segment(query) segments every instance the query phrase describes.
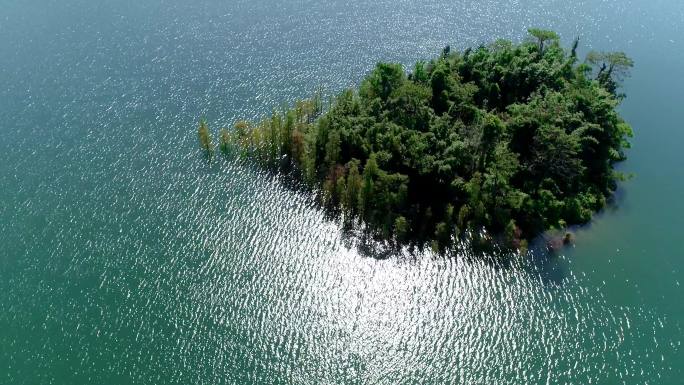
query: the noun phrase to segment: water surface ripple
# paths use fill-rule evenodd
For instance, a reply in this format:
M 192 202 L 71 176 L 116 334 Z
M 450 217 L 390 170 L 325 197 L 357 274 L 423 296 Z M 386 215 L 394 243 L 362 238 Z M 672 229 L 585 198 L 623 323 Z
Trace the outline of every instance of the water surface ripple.
M 0 210 L 0 384 L 416 384 L 678 384 L 682 377 L 682 248 L 678 232 L 682 227 L 684 180 L 677 144 L 684 141 L 677 91 L 684 87 L 683 5 L 676 1 L 423 1 L 218 1 L 113 1 L 106 4 L 82 0 L 24 2 L 6 0 L 0 18 Z M 379 59 L 409 63 L 435 55 L 446 44 L 461 48 L 501 37 L 517 40 L 531 26 L 554 28 L 568 41 L 580 34 L 584 48 L 620 48 L 636 59 L 634 77 L 627 82 L 624 114 L 635 127 L 637 144 L 624 168 L 639 175 L 619 193 L 618 208 L 601 214 L 591 226 L 579 232 L 577 246 L 553 257 L 536 254 L 503 265 L 467 255 L 434 256 L 428 252 L 377 259 L 368 256 L 360 240 L 341 231 L 339 223 L 323 215 L 311 196 L 294 190 L 245 162 L 223 161 L 208 165 L 197 148 L 194 124 L 204 114 L 214 128 L 232 123 L 237 117 L 257 117 L 285 102 L 307 95 L 320 84 L 330 93 L 355 84 Z

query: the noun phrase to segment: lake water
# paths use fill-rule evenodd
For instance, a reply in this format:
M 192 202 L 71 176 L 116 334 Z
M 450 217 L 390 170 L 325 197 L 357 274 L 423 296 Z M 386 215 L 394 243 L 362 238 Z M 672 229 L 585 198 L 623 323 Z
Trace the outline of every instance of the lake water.
M 0 384 L 681 384 L 684 377 L 684 269 L 684 164 L 681 147 L 684 143 L 684 3 L 678 0 L 623 1 L 494 0 L 361 1 L 267 0 L 32 1 L 0 0 Z M 635 130 L 634 148 L 621 168 L 637 176 L 621 186 L 615 205 L 578 233 L 576 245 L 557 256 L 533 255 L 503 267 L 464 255 L 446 258 L 429 254 L 374 259 L 319 210 L 310 196 L 296 192 L 247 164 L 220 162 L 208 167 L 198 150 L 195 123 L 204 114 L 214 129 L 242 117 L 259 117 L 285 102 L 308 95 L 320 84 L 330 93 L 355 84 L 381 59 L 409 64 L 435 55 L 447 44 L 461 49 L 502 37 L 520 41 L 529 26 L 558 30 L 566 44 L 579 34 L 583 53 L 590 48 L 624 50 L 637 62 L 624 88 L 629 97 L 620 108 Z

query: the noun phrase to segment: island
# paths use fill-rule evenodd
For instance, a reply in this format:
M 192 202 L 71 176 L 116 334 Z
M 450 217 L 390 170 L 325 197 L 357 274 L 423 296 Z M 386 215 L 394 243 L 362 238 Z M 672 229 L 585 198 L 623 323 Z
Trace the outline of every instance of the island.
M 626 95 L 619 93 L 619 85 L 634 64 L 623 52 L 589 52 L 584 60 L 578 59 L 578 38 L 568 50 L 562 47 L 556 32 L 530 28 L 529 38 L 519 44 L 504 40 L 461 51 L 444 48 L 439 56 L 429 61 L 418 61 L 409 72 L 400 64 L 380 62 L 356 89 L 349 89 L 326 101 L 319 92 L 258 122 L 238 121 L 232 129 L 221 129 L 218 134 L 218 150 L 225 155 L 252 159 L 263 167 L 299 179 L 320 197 L 321 204 L 348 223 L 356 223 L 375 236 L 401 244 L 427 244 L 441 250 L 466 234 L 483 236 L 516 248 L 525 248 L 528 240 L 548 230 L 560 230 L 590 221 L 594 213 L 604 207 L 625 175 L 613 169 L 616 163 L 624 160 L 632 130 L 615 109 Z M 201 146 L 210 158 L 215 151 L 207 121 L 201 119 L 198 132 Z

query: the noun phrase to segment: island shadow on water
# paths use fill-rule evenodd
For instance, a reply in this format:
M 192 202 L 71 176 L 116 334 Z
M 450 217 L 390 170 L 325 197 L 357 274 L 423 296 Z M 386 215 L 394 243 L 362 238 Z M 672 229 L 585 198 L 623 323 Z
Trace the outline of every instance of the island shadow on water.
M 574 242 L 559 242 L 556 240 L 563 237 L 558 234 L 541 234 L 529 242 L 529 247 L 523 250 L 512 248 L 501 240 L 497 241 L 486 235 L 474 235 L 470 232 L 460 235 L 445 248 L 435 249 L 428 241 L 399 242 L 395 240 L 387 240 L 367 229 L 362 223 L 349 223 L 340 215 L 332 212 L 324 207 L 320 207 L 326 219 L 337 224 L 343 244 L 348 249 L 356 251 L 361 256 L 378 260 L 389 260 L 396 259 L 415 260 L 422 257 L 461 259 L 468 263 L 483 263 L 496 270 L 521 269 L 538 276 L 544 285 L 561 286 L 569 275 L 569 267 L 563 253 L 574 246 Z M 590 224 L 574 226 L 567 230 L 573 232 Z M 561 246 L 551 246 L 559 243 Z
M 563 255 L 565 251 L 574 246 L 574 236 L 571 242 L 563 242 L 563 237 L 567 232 L 574 233 L 591 228 L 592 222 L 586 224 L 572 226 L 564 231 L 547 232 L 540 234 L 531 240 L 528 247 L 523 250 L 510 247 L 500 236 L 492 236 L 483 231 L 480 235 L 469 232 L 461 234 L 446 247 L 437 247 L 428 240 L 415 237 L 400 241 L 393 238 L 385 238 L 381 233 L 369 227 L 357 218 L 350 218 L 336 207 L 323 204 L 320 198 L 321 192 L 310 188 L 295 171 L 285 172 L 262 168 L 248 158 L 242 158 L 236 155 L 229 157 L 232 165 L 274 182 L 295 193 L 306 197 L 322 215 L 324 219 L 337 227 L 342 245 L 363 257 L 378 260 L 416 260 L 420 258 L 444 258 L 461 259 L 467 262 L 484 263 L 492 269 L 522 269 L 538 276 L 544 284 L 561 285 L 568 276 L 569 268 Z M 605 210 L 600 211 L 596 216 L 604 215 L 617 209 L 625 194 L 625 188 L 620 188 L 614 199 L 610 200 Z M 220 172 L 217 162 L 213 161 L 203 153 L 202 158 L 207 162 L 212 173 Z

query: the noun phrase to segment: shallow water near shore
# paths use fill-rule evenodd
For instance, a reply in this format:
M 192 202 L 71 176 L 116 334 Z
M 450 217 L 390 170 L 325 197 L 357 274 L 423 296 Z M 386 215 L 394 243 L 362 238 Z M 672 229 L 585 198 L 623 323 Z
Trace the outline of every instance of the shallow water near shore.
M 683 227 L 684 169 L 681 158 L 684 119 L 680 91 L 684 86 L 684 3 L 677 1 L 426 1 L 217 1 L 113 1 L 106 4 L 77 0 L 27 2 L 7 0 L 0 11 L 0 309 L 0 384 L 247 384 L 453 384 L 679 384 L 684 374 Z M 620 168 L 637 176 L 621 186 L 614 204 L 577 232 L 575 244 L 553 255 L 538 252 L 510 259 L 505 265 L 469 255 L 395 254 L 374 259 L 316 205 L 314 199 L 243 163 L 220 161 L 208 166 L 197 146 L 195 123 L 203 114 L 213 129 L 242 117 L 255 118 L 284 103 L 309 95 L 319 84 L 331 93 L 356 84 L 380 59 L 408 64 L 437 55 L 446 44 L 459 49 L 501 38 L 520 40 L 529 26 L 555 29 L 567 45 L 579 34 L 583 53 L 591 48 L 624 51 L 635 60 L 635 70 L 625 84 L 626 99 L 620 109 L 635 131 L 634 147 Z

